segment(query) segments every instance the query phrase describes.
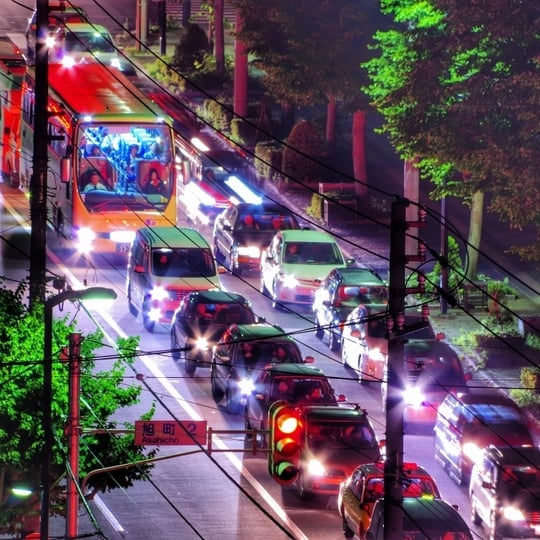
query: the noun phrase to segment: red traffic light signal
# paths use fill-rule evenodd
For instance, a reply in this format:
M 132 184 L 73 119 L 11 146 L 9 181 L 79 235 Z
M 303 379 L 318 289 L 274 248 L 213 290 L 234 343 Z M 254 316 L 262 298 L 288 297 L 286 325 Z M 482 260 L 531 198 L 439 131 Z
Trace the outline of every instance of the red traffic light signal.
M 277 483 L 284 484 L 289 484 L 295 481 L 298 475 L 298 466 L 300 453 L 302 446 L 302 436 L 304 428 L 303 423 L 296 410 L 283 401 L 279 401 L 272 404 L 269 409 L 269 442 L 270 450 L 268 456 L 268 469 L 270 474 Z

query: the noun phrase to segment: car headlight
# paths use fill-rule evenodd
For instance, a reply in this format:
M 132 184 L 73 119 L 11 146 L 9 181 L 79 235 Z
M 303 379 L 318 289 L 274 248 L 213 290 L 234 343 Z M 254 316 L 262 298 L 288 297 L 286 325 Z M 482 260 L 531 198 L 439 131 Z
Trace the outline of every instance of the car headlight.
M 121 62 L 119 58 L 115 58 L 111 59 L 111 66 L 116 69 L 121 70 L 122 66 Z
M 284 287 L 288 288 L 293 289 L 297 287 L 298 283 L 297 279 L 292 275 L 288 274 L 290 275 L 287 275 L 283 276 L 282 282 Z
M 160 309 L 158 308 L 151 308 L 148 313 L 148 317 L 150 321 L 154 322 L 158 322 L 161 318 L 162 314 Z
M 522 511 L 518 508 L 513 506 L 505 506 L 502 511 L 502 514 L 504 518 L 510 521 L 525 521 L 525 516 Z
M 195 343 L 195 347 L 201 351 L 205 351 L 209 349 L 209 345 L 207 339 L 203 337 L 198 337 Z
M 255 387 L 252 380 L 249 378 L 244 378 L 239 381 L 238 382 L 239 389 L 241 394 L 243 395 L 247 395 L 251 394 Z
M 318 460 L 316 459 L 311 459 L 308 463 L 307 469 L 309 474 L 313 476 L 324 476 L 326 473 L 324 465 Z
M 421 390 L 414 386 L 410 386 L 405 389 L 403 393 L 403 399 L 404 403 L 408 406 L 419 407 L 425 402 L 425 396 Z
M 237 249 L 238 255 L 246 256 L 250 258 L 259 259 L 260 257 L 260 251 L 259 247 L 255 246 L 239 246 Z
M 167 291 L 164 287 L 160 286 L 155 286 L 150 292 L 151 299 L 154 301 L 158 301 L 159 302 L 164 300 L 168 298 L 169 296 L 169 291 Z
M 467 442 L 463 444 L 462 451 L 464 455 L 474 463 L 478 463 L 481 458 L 482 454 L 482 450 L 476 443 L 472 442 Z

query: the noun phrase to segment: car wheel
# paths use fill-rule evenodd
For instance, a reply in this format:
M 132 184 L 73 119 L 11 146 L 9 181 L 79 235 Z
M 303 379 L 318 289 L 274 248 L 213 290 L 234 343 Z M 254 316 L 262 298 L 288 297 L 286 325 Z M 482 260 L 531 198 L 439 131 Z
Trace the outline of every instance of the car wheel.
M 362 384 L 369 384 L 369 380 L 364 376 L 366 375 L 364 362 L 363 359 L 363 355 L 360 355 L 358 359 L 358 374 L 359 382 Z
M 259 427 L 260 431 L 261 431 L 260 436 L 260 440 L 259 447 L 262 449 L 267 449 L 268 447 L 268 435 L 263 431 L 266 429 L 263 422 L 262 421 Z
M 155 332 L 154 331 L 155 326 L 155 322 L 150 319 L 147 312 L 146 313 L 143 307 L 143 316 L 142 314 L 143 321 L 143 325 L 146 330 L 151 333 Z
M 308 498 L 308 493 L 306 490 L 303 476 L 301 472 L 300 472 L 297 478 L 296 483 L 296 488 L 297 494 L 299 498 L 304 499 Z
M 317 312 L 315 312 L 315 325 L 316 329 L 315 331 L 315 335 L 317 338 L 322 340 L 322 339 L 324 335 L 324 331 L 321 326 L 317 315 Z
M 211 388 L 212 396 L 215 402 L 218 403 L 223 399 L 224 393 L 222 389 L 217 385 L 215 370 L 216 369 L 212 368 L 211 375 Z
M 228 262 L 228 266 L 229 272 L 240 277 L 242 273 L 242 269 L 238 264 L 236 249 L 232 246 L 229 252 Z
M 131 314 L 135 317 L 137 317 L 138 313 L 138 311 L 132 301 L 131 287 L 131 283 L 128 287 L 128 291 L 127 293 L 129 310 Z
M 471 520 L 474 525 L 481 525 L 482 521 L 482 520 L 478 513 L 476 506 L 476 499 L 473 492 L 472 494 L 471 492 Z
M 342 342 L 341 351 L 341 357 L 342 363 L 345 368 L 349 368 L 350 366 L 346 349 L 343 345 L 343 343 Z
M 227 388 L 226 393 L 226 409 L 229 414 L 236 415 L 241 413 L 242 409 L 242 405 L 238 401 L 234 399 L 234 395 L 230 388 Z
M 171 356 L 174 361 L 178 361 L 180 358 L 180 354 L 178 345 L 174 336 L 174 334 L 171 330 L 170 337 Z
M 185 352 L 184 353 L 184 368 L 188 376 L 193 377 L 195 373 L 197 365 L 197 362 L 192 358 Z
M 354 536 L 354 532 L 349 526 L 345 518 L 344 515 L 342 519 L 342 527 L 345 538 L 353 538 Z M 341 514 L 343 515 L 343 513 L 343 509 L 342 508 Z
M 333 330 L 329 328 L 329 347 L 331 351 L 338 351 L 340 348 L 340 341 Z
M 277 297 L 276 290 L 276 283 L 274 282 L 272 290 L 272 308 L 275 310 L 280 311 L 284 310 L 282 305 L 279 301 Z

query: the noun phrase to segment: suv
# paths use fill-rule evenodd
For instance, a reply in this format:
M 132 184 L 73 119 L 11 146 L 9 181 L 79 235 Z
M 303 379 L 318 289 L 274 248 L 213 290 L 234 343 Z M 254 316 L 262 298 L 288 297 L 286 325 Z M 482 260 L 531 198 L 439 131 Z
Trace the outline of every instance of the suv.
M 252 311 L 250 303 L 245 297 L 237 293 L 218 290 L 192 292 L 185 297 L 173 316 L 170 329 L 170 339 L 172 356 L 175 361 L 183 360 L 185 370 L 189 376 L 194 376 L 197 366 L 210 368 L 211 364 L 212 348 L 218 341 L 227 327 L 233 324 L 252 324 L 257 322 L 257 318 Z
M 64 1 L 49 0 L 48 5 L 48 25 L 49 35 L 54 35 L 58 27 L 68 23 L 86 23 L 88 19 L 88 15 L 82 7 L 72 5 L 66 5 Z M 29 59 L 34 59 L 36 50 L 37 14 L 37 9 L 34 9 L 31 17 L 29 18 L 26 32 L 27 54 Z
M 459 485 L 468 480 L 473 465 L 480 458 L 482 449 L 490 445 L 534 446 L 525 417 L 516 403 L 496 389 L 475 389 L 471 388 L 468 393 L 455 395 L 449 393 L 439 407 L 434 429 L 435 459 L 448 473 L 453 480 Z
M 135 316 L 141 313 L 144 327 L 152 333 L 156 322 L 170 323 L 174 312 L 186 295 L 195 290 L 206 290 L 219 288 L 218 272 L 208 244 L 199 232 L 192 228 L 163 227 L 141 228 L 137 232 L 130 248 L 126 280 L 126 291 L 130 312 Z
M 214 254 L 217 260 L 227 266 L 231 272 L 239 275 L 245 270 L 259 269 L 262 250 L 267 246 L 278 229 L 300 229 L 296 216 L 282 206 L 274 203 L 267 203 L 255 204 L 241 203 L 231 206 L 215 218 L 213 233 L 213 240 Z
M 254 381 L 254 387 L 251 393 L 247 396 L 246 411 L 246 430 L 256 429 L 265 432 L 268 428 L 268 411 L 271 404 L 276 401 L 283 400 L 292 405 L 304 403 L 311 404 L 315 402 L 319 404 L 330 404 L 335 405 L 339 402 L 345 401 L 345 395 L 336 396 L 335 392 L 328 379 L 319 368 L 303 364 L 269 364 L 262 369 Z M 265 448 L 267 444 L 266 433 L 261 433 L 261 447 Z
M 312 307 L 316 329 L 316 336 L 326 342 L 332 351 L 339 350 L 341 345 L 343 326 L 347 317 L 355 307 L 361 304 L 381 304 L 388 300 L 388 286 L 375 271 L 364 268 L 334 268 L 324 280 L 319 289 L 315 291 L 315 297 Z
M 448 503 L 440 499 L 405 498 L 398 502 L 400 506 L 398 511 L 403 523 L 403 534 L 402 538 L 438 540 L 473 540 L 472 533 L 456 508 Z M 384 515 L 384 499 L 380 498 L 374 505 L 371 522 L 365 538 L 369 540 L 382 540 L 387 537 L 384 529 L 385 525 L 392 527 L 392 523 L 388 523 Z
M 218 403 L 225 397 L 226 401 L 226 410 L 231 414 L 237 414 L 244 411 L 247 397 L 253 389 L 253 381 L 258 375 L 260 370 L 269 363 L 294 363 L 298 364 L 315 361 L 311 356 L 303 359 L 298 345 L 282 328 L 265 323 L 260 324 L 231 325 L 222 335 L 213 351 L 211 365 L 211 389 L 214 400 Z
M 280 231 L 275 235 L 261 257 L 261 291 L 272 299 L 273 309 L 282 309 L 283 305 L 289 303 L 312 306 L 316 291 L 324 279 L 333 268 L 346 266 L 353 263 L 353 260 L 346 260 L 334 237 L 325 232 L 303 229 Z
M 371 520 L 371 515 L 375 501 L 384 495 L 384 462 L 380 462 L 364 464 L 357 467 L 348 479 L 341 484 L 338 496 L 338 509 L 343 521 L 343 530 L 345 538 L 351 538 L 356 534 L 360 539 L 364 539 Z M 415 463 L 403 463 L 400 479 L 402 486 L 403 497 L 440 498 L 440 493 L 433 477 L 423 468 Z
M 298 475 L 296 481 L 297 494 L 301 497 L 313 494 L 318 495 L 337 495 L 341 484 L 359 464 L 375 462 L 380 458 L 380 446 L 366 411 L 357 406 L 335 405 L 306 405 L 295 408 L 303 426 L 301 451 L 298 466 Z
M 489 530 L 489 540 L 497 540 L 505 537 L 516 538 L 536 537 L 540 536 L 540 484 L 539 479 L 540 449 L 536 447 L 515 447 L 505 446 L 501 447 L 489 446 L 482 453 L 481 459 L 475 464 L 472 471 L 469 489 L 471 504 L 471 519 L 476 526 L 484 523 Z
M 413 425 L 420 425 L 427 426 L 431 429 L 435 422 L 438 408 L 448 393 L 465 393 L 468 389 L 467 384 L 473 375 L 468 371 L 464 371 L 462 363 L 454 349 L 446 342 L 434 340 L 412 340 L 404 344 L 404 358 L 403 377 L 404 384 L 401 390 L 404 403 L 403 417 L 406 430 Z M 386 405 L 388 385 L 387 366 L 385 368 L 381 388 L 382 410 L 386 411 Z

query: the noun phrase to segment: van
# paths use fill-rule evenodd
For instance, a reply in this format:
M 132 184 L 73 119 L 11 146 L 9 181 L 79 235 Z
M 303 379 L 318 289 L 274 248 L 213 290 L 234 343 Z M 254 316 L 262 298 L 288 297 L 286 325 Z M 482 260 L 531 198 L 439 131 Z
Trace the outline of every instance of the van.
M 171 323 L 174 312 L 183 298 L 192 291 L 219 289 L 220 285 L 217 268 L 208 243 L 198 231 L 190 228 L 179 228 L 171 226 L 142 228 L 137 231 L 130 248 L 126 281 L 126 291 L 130 312 L 135 316 L 141 314 L 144 327 L 152 333 L 156 323 Z

